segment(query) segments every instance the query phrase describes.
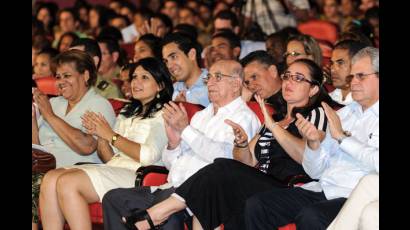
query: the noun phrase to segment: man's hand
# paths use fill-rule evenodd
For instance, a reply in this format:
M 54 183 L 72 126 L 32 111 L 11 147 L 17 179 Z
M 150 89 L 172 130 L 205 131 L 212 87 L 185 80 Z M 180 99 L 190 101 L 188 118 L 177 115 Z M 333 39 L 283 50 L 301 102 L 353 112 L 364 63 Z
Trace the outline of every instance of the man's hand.
M 242 127 L 238 124 L 228 119 L 225 119 L 225 123 L 231 126 L 233 130 L 235 138 L 234 140 L 235 144 L 240 145 L 246 145 L 244 144 L 248 142 L 248 137 L 246 133 Z
M 185 108 L 181 103 L 178 105 L 172 101 L 167 104 L 165 104 L 163 110 L 164 114 L 163 115 L 165 122 L 167 122 L 171 128 L 173 128 L 177 133 L 181 134 L 184 129 L 189 125 L 187 112 Z
M 321 103 L 324 109 L 326 116 L 328 120 L 330 132 L 332 137 L 337 140 L 344 136 L 343 130 L 340 119 L 336 112 L 327 104 L 324 102 Z
M 177 102 L 184 102 L 188 101 L 186 99 L 186 90 L 184 90 L 180 91 L 180 93 L 175 97 L 174 101 Z
M 254 95 L 255 94 L 251 92 L 248 88 L 244 86 L 243 88 L 242 86 L 242 90 L 241 95 L 242 99 L 246 102 L 250 101 Z
M 319 149 L 321 138 L 321 134 L 319 130 L 310 122 L 304 118 L 301 114 L 297 113 L 296 116 L 297 120 L 296 120 L 295 124 L 299 131 L 299 132 L 307 141 L 308 146 L 315 151 L 318 147 Z
M 169 125 L 167 121 L 165 119 L 165 127 L 166 133 L 168 140 L 168 149 L 170 150 L 174 149 L 179 145 L 181 141 L 181 137 L 180 133 L 179 133 Z

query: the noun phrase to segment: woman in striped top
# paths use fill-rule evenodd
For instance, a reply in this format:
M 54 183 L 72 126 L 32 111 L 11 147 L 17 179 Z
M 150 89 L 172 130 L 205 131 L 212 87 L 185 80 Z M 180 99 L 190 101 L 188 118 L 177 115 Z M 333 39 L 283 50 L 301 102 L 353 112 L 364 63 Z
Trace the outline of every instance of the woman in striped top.
M 163 222 L 173 213 L 188 207 L 200 222 L 194 220 L 194 226 L 212 230 L 222 224 L 228 229 L 245 229 L 244 216 L 244 208 L 246 199 L 255 194 L 277 187 L 287 187 L 289 179 L 296 175 L 306 175 L 301 164 L 305 146 L 305 142 L 295 126 L 295 116 L 297 112 L 306 117 L 321 131 L 324 139 L 327 124 L 327 120 L 323 109 L 320 103 L 324 101 L 331 106 L 338 106 L 327 94 L 322 86 L 323 76 L 321 69 L 316 63 L 306 58 L 294 61 L 281 76 L 282 82 L 282 107 L 275 108 L 276 114 L 272 117 L 268 116 L 263 100 L 257 95 L 255 96 L 264 113 L 265 122 L 260 131 L 248 144 L 248 138 L 242 128 L 231 121 L 227 121 L 233 128 L 235 135 L 235 147 L 233 153 L 235 160 L 218 158 L 214 163 L 204 167 L 182 184 L 171 197 L 147 210 L 148 214 L 144 211 L 140 211 L 128 218 L 124 218 L 130 227 L 137 221 L 143 219 L 152 219 L 151 223 L 158 224 Z M 149 229 L 148 221 L 143 220 L 134 224 L 140 229 Z

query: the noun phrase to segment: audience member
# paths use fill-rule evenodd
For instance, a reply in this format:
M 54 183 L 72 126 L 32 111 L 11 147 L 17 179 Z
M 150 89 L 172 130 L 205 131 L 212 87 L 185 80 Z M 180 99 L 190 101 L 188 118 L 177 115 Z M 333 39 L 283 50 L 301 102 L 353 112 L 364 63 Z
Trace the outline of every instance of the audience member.
M 168 35 L 163 39 L 162 46 L 162 57 L 167 66 L 167 67 L 171 74 L 176 80 L 174 84 L 174 93 L 172 97 L 174 101 L 185 101 L 196 104 L 200 104 L 206 106 L 209 104 L 208 91 L 203 81 L 206 78 L 208 71 L 200 68 L 200 54 L 196 44 L 187 37 L 179 33 L 173 33 Z
M 96 152 L 97 145 L 97 141 L 92 135 L 88 134 L 81 124 L 82 118 L 86 111 L 91 111 L 102 114 L 106 119 L 109 126 L 113 125 L 115 117 L 112 107 L 108 101 L 96 93 L 93 88 L 97 76 L 97 72 L 92 58 L 83 51 L 73 50 L 61 53 L 54 59 L 56 68 L 54 69 L 58 91 L 61 96 L 49 99 L 37 89 L 33 89 L 33 97 L 34 101 L 32 115 L 32 143 L 43 146 L 49 152 L 55 156 L 56 160 L 56 166 L 59 167 L 72 165 L 78 162 L 87 162 L 102 163 Z M 34 229 L 38 220 L 38 200 L 40 184 L 44 175 L 43 173 L 34 173 L 32 176 L 32 220 Z M 40 112 L 40 117 L 37 117 L 36 110 Z
M 162 111 L 164 104 L 171 100 L 171 96 L 173 91 L 169 73 L 163 63 L 153 58 L 140 59 L 132 71 L 132 90 L 133 100 L 123 111 L 117 119 L 114 129 L 109 126 L 105 117 L 101 114 L 90 112 L 85 113 L 82 117 L 82 124 L 88 135 L 93 135 L 98 138 L 93 146 L 97 147 L 100 158 L 107 163 L 98 165 L 90 164 L 67 166 L 50 171 L 46 174 L 41 185 L 40 199 L 42 226 L 46 229 L 63 229 L 64 222 L 67 221 L 71 228 L 86 229 L 92 229 L 88 206 L 89 203 L 101 201 L 105 193 L 112 189 L 122 187 L 126 188 L 134 187 L 135 171 L 142 165 L 151 165 L 160 161 L 161 153 L 167 142 Z
M 234 134 L 231 128 L 223 121 L 230 119 L 242 125 L 247 136 L 254 136 L 260 124 L 255 115 L 240 97 L 243 73 L 241 65 L 235 61 L 219 61 L 212 66 L 206 80 L 209 92 L 211 104 L 203 110 L 195 114 L 189 126 L 185 108 L 172 102 L 165 106 L 164 115 L 168 139 L 168 144 L 162 154 L 164 164 L 170 171 L 167 184 L 162 186 L 157 191 L 155 187 L 148 188 L 116 189 L 107 193 L 103 200 L 104 219 L 105 229 L 128 229 L 122 224 L 121 216 L 127 216 L 138 210 L 143 210 L 169 197 L 179 185 L 200 169 L 209 164 L 217 157 L 232 158 Z M 162 229 L 183 229 L 183 216 L 181 212 L 164 225 Z
M 348 79 L 348 75 L 350 75 L 351 67 L 351 60 L 354 55 L 360 50 L 366 47 L 366 44 L 357 41 L 351 40 L 345 40 L 336 44 L 334 50 L 332 51 L 332 55 L 330 63 L 331 75 L 332 84 L 336 89 L 329 94 L 332 98 L 334 100 L 340 104 L 345 105 L 350 104 L 353 100 L 351 93 L 350 81 L 353 79 Z

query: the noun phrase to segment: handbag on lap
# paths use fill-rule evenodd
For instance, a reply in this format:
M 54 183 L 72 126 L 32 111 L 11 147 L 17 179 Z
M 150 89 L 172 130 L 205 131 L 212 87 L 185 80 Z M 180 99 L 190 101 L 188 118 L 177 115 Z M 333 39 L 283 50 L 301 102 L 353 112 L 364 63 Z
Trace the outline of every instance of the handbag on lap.
M 56 160 L 54 156 L 50 153 L 34 148 L 32 148 L 32 173 L 44 173 L 52 169 L 56 169 Z

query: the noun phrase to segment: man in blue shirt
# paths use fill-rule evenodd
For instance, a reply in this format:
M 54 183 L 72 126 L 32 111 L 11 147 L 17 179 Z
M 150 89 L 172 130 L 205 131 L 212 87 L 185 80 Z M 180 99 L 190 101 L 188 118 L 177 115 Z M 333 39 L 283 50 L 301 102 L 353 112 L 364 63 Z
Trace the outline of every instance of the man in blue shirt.
M 344 203 L 361 178 L 371 173 L 379 172 L 379 52 L 377 48 L 367 47 L 358 52 L 352 59 L 352 66 L 350 74 L 352 96 L 355 101 L 335 113 L 327 104 L 322 103 L 329 123 L 328 133 L 321 144 L 318 130 L 298 113 L 296 124 L 300 132 L 307 141 L 302 164 L 307 174 L 312 178 L 317 180 L 298 187 L 283 189 L 277 189 L 255 195 L 246 202 L 245 216 L 247 229 L 275 229 L 294 221 L 298 229 L 325 229 L 336 216 Z
M 186 101 L 195 104 L 200 104 L 206 107 L 209 103 L 207 88 L 203 81 L 206 77 L 208 70 L 199 68 L 200 58 L 200 52 L 198 48 L 199 44 L 196 44 L 186 37 L 178 33 L 173 33 L 166 36 L 163 41 L 162 55 L 164 60 L 171 75 L 178 81 L 174 83 L 174 91 L 172 99 L 175 101 Z

